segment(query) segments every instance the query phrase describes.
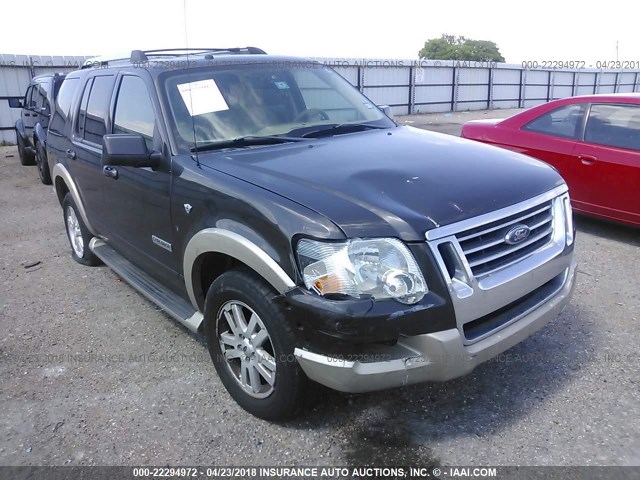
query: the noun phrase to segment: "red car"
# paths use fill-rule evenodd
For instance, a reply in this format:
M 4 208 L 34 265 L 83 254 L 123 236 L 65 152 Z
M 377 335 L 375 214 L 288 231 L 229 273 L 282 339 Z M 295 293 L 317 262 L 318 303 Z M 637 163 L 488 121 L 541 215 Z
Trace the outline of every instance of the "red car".
M 504 120 L 483 120 L 467 122 L 463 127 L 461 136 L 523 153 L 541 160 L 555 167 L 564 178 L 569 186 L 574 211 L 640 226 L 640 94 L 608 94 L 574 97 L 557 100 L 527 110 Z

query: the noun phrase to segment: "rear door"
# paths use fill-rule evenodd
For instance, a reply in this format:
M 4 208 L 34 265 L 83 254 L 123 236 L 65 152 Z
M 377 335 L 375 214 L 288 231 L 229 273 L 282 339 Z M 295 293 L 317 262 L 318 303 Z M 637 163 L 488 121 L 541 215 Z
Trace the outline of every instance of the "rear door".
M 67 165 L 77 185 L 88 216 L 92 224 L 100 233 L 104 233 L 104 202 L 102 190 L 102 158 L 103 135 L 107 133 L 107 126 L 111 96 L 115 81 L 114 74 L 99 73 L 89 76 L 84 86 L 81 100 L 76 107 L 75 120 L 73 126 L 71 148 L 66 152 L 68 157 Z
M 572 189 L 576 172 L 576 164 L 573 152 L 583 126 L 586 105 L 581 103 L 562 106 L 547 112 L 523 126 L 518 137 L 518 151 L 543 161 L 555 167 Z
M 636 223 L 640 223 L 640 105 L 594 103 L 590 107 L 584 133 L 584 139 L 576 143 L 573 154 L 576 159 L 576 172 L 573 183 L 576 205 L 580 210 Z
M 62 163 L 66 165 L 73 161 L 67 158 L 66 151 L 74 148 L 71 142 L 72 122 L 72 114 L 74 102 L 76 99 L 77 90 L 81 87 L 81 78 L 75 77 L 67 77 L 65 83 L 61 86 L 59 94 L 52 106 L 53 110 L 47 136 L 47 157 L 51 172 L 56 163 Z
M 173 246 L 173 235 L 170 211 L 171 163 L 166 134 L 161 120 L 160 109 L 151 78 L 143 72 L 127 72 L 118 76 L 112 104 L 113 125 L 112 132 L 116 134 L 136 134 L 144 137 L 149 151 L 166 152 L 158 168 L 111 167 L 117 169 L 117 178 L 103 175 L 102 182 L 104 191 L 105 207 L 103 211 L 110 244 L 117 250 L 122 251 L 131 260 L 149 273 L 160 278 L 165 282 L 178 282 L 179 260 Z

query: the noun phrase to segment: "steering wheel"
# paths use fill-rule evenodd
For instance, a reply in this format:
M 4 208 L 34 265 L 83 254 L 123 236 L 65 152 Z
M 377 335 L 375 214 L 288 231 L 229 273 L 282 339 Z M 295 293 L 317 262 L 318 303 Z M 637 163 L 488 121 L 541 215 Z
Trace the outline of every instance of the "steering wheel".
M 329 120 L 329 115 L 324 111 L 320 109 L 316 108 L 310 108 L 303 111 L 294 119 L 294 123 L 299 122 L 303 122 L 312 120 L 315 116 L 322 120 Z

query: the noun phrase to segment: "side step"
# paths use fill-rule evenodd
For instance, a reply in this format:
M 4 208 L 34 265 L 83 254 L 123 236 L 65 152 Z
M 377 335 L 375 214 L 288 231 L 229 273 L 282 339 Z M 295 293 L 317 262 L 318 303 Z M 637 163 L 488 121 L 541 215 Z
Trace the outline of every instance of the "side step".
M 157 305 L 193 332 L 198 333 L 198 329 L 203 321 L 203 315 L 193 307 L 193 305 L 169 290 L 118 253 L 102 240 L 95 237 L 89 243 L 90 250 L 123 279 L 148 299 Z

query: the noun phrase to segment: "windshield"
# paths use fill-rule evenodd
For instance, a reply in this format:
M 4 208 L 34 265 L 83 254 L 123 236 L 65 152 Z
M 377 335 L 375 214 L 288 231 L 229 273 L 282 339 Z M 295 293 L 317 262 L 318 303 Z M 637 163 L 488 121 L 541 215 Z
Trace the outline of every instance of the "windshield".
M 309 68 L 284 66 L 281 62 L 270 64 L 248 64 L 172 72 L 165 77 L 165 89 L 171 113 L 172 127 L 178 148 L 183 152 L 216 142 L 225 142 L 244 137 L 284 136 L 297 137 L 326 127 L 336 133 L 347 133 L 355 130 L 341 129 L 345 124 L 363 124 L 367 126 L 381 128 L 391 127 L 395 124 L 355 88 L 334 71 L 323 66 Z

